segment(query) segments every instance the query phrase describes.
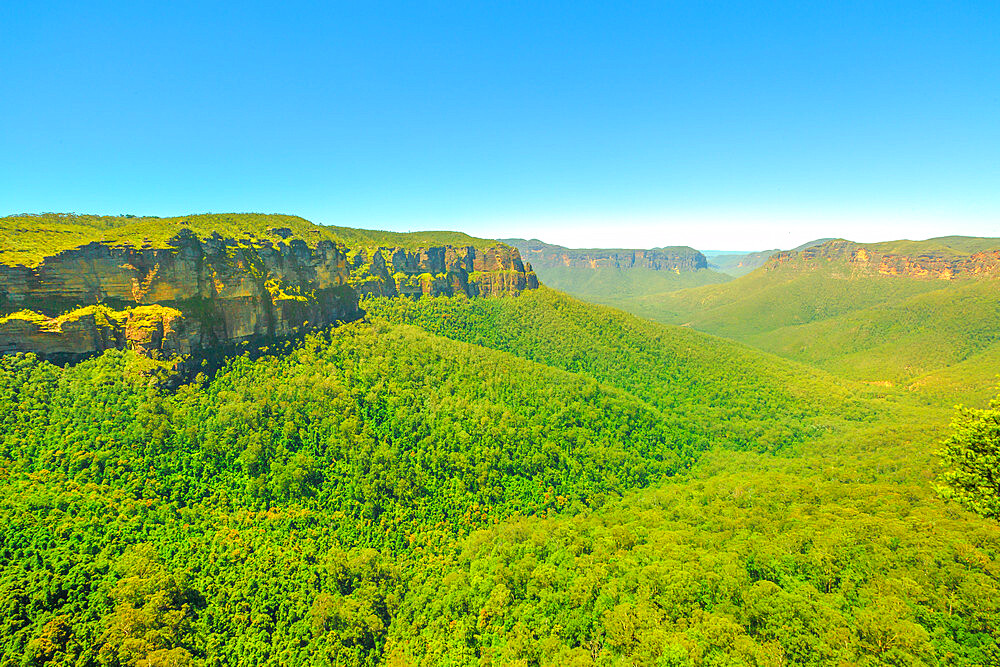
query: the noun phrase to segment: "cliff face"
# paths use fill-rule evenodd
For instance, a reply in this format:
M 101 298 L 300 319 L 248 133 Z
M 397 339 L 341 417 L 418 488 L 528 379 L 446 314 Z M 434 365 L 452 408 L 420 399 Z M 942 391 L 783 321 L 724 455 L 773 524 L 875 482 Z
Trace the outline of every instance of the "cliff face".
M 518 249 L 503 245 L 496 245 L 484 250 L 478 250 L 474 247 L 440 247 L 417 250 L 390 248 L 363 249 L 349 253 L 348 263 L 351 273 L 351 282 L 360 293 L 380 296 L 419 295 L 441 295 L 492 296 L 504 294 L 515 294 L 526 289 L 537 289 L 538 281 L 530 265 L 523 264 Z
M 707 260 L 701 252 L 685 246 L 668 247 L 648 249 L 571 249 L 560 246 L 542 243 L 536 240 L 514 239 L 504 239 L 504 242 L 516 247 L 525 258 L 538 268 L 569 267 L 598 269 L 603 268 L 628 269 L 641 268 L 666 271 L 693 271 L 708 268 Z
M 1000 279 L 1000 250 L 990 250 L 964 254 L 953 254 L 939 253 L 932 250 L 904 253 L 882 248 L 878 244 L 864 245 L 840 239 L 797 252 L 787 251 L 775 254 L 765 266 L 765 270 L 771 271 L 786 267 L 804 270 L 815 270 L 821 267 L 833 268 L 836 277 L 885 276 L 901 276 L 920 279 L 952 280 L 966 278 Z
M 37 266 L 0 265 L 0 352 L 31 352 L 57 360 L 71 360 L 110 348 L 129 348 L 151 356 L 191 354 L 212 346 L 290 337 L 302 329 L 357 319 L 363 315 L 358 303 L 359 295 L 484 295 L 513 294 L 539 286 L 530 266 L 524 266 L 516 250 L 499 244 L 485 250 L 446 246 L 415 251 L 393 248 L 353 251 L 326 239 L 311 246 L 304 241 L 234 240 L 216 234 L 204 240 L 184 229 L 161 247 L 114 245 L 95 242 L 45 257 Z
M 0 352 L 34 352 L 52 360 L 70 360 L 108 349 L 131 349 L 148 356 L 191 354 L 193 341 L 200 337 L 200 326 L 196 320 L 187 320 L 181 312 L 175 309 L 154 305 L 116 311 L 105 306 L 88 306 L 57 317 L 50 318 L 31 311 L 22 311 L 0 319 Z

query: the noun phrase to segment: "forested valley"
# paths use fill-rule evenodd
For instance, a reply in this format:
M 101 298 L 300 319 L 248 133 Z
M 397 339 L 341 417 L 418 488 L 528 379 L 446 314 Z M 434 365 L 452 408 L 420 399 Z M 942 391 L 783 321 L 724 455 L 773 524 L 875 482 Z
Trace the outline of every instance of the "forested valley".
M 62 368 L 27 354 L 0 357 L 0 652 L 3 665 L 244 665 L 256 664 L 531 665 L 988 665 L 1000 662 L 1000 528 L 936 496 L 937 452 L 950 430 L 951 404 L 887 387 L 866 385 L 685 328 L 663 326 L 542 288 L 513 297 L 370 298 L 362 302 L 367 318 L 275 346 L 261 357 L 235 356 L 215 373 L 202 373 L 175 388 L 144 374 L 134 351 L 114 351 Z

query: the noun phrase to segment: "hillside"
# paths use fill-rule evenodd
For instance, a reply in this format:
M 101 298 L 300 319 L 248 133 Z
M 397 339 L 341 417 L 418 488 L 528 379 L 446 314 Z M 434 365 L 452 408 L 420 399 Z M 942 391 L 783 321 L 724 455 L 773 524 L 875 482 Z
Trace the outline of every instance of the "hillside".
M 682 324 L 733 339 L 855 379 L 909 385 L 919 377 L 935 373 L 986 352 L 997 343 L 998 308 L 995 297 L 1000 271 L 1000 239 L 960 237 L 945 237 L 923 241 L 899 241 L 860 245 L 838 239 L 803 251 L 779 253 L 763 268 L 729 283 L 646 297 L 635 301 L 632 311 L 662 322 Z M 931 387 L 935 382 L 918 382 L 912 388 Z
M 689 477 L 637 492 L 588 516 L 522 517 L 473 532 L 440 567 L 421 572 L 400 610 L 401 620 L 387 650 L 408 665 L 469 661 L 478 652 L 492 661 L 598 664 L 612 656 L 636 665 L 656 657 L 662 665 L 870 665 L 931 664 L 987 665 L 996 663 L 997 558 L 1000 534 L 996 526 L 951 513 L 935 500 L 919 467 L 929 462 L 934 435 L 896 425 L 810 445 L 794 458 L 729 453 L 707 456 Z
M 906 394 L 872 392 L 688 329 L 662 328 L 610 309 L 594 308 L 544 289 L 516 300 L 459 302 L 445 299 L 365 302 L 370 311 L 446 335 L 578 371 L 629 390 L 691 423 L 708 416 L 705 426 L 725 447 L 702 456 L 687 475 L 630 495 L 589 515 L 518 518 L 472 533 L 439 569 L 423 571 L 400 610 L 402 620 L 388 645 L 388 654 L 420 665 L 469 659 L 468 641 L 490 660 L 557 663 L 568 659 L 616 655 L 634 662 L 651 655 L 683 665 L 695 654 L 707 664 L 829 664 L 839 661 L 890 664 L 938 660 L 945 652 L 958 664 L 987 664 L 1000 654 L 994 644 L 996 604 L 999 570 L 995 567 L 1000 528 L 956 516 L 941 506 L 929 487 L 934 452 L 948 419 L 948 410 L 914 406 Z M 931 618 L 956 618 L 942 587 L 950 577 L 983 586 L 979 598 L 961 598 L 963 626 L 955 636 Z M 968 555 L 991 562 L 986 579 L 965 568 Z M 941 535 L 929 539 L 919 526 L 931 520 Z M 782 456 L 760 453 L 776 447 Z M 778 443 L 768 437 L 784 432 Z
M 26 655 L 38 662 L 130 661 L 141 655 L 245 664 L 414 664 L 525 659 L 551 665 L 572 658 L 594 662 L 701 655 L 726 664 L 757 664 L 776 654 L 789 664 L 818 665 L 867 655 L 881 633 L 897 633 L 892 660 L 951 655 L 957 664 L 979 664 L 994 650 L 1000 614 L 989 603 L 998 589 L 1000 531 L 943 507 L 924 486 L 931 442 L 947 423 L 947 411 L 925 409 L 696 331 L 660 326 L 542 289 L 517 298 L 365 300 L 372 321 L 341 326 L 256 361 L 238 357 L 214 377 L 169 392 L 126 379 L 130 353 L 114 352 L 63 370 L 19 355 L 3 357 L 0 450 L 6 459 L 2 538 L 3 655 Z M 958 591 L 941 593 L 945 581 L 964 582 Z
M 843 266 L 824 262 L 806 270 L 790 265 L 785 266 L 775 263 L 729 283 L 701 287 L 643 298 L 636 301 L 643 314 L 657 321 L 684 324 L 719 335 L 737 339 L 787 326 L 818 321 L 877 304 L 895 301 L 926 292 L 942 289 L 942 282 L 907 277 L 889 278 L 866 276 L 853 277 L 842 270 Z
M 379 655 L 410 570 L 452 536 L 513 514 L 601 504 L 603 497 L 657 481 L 689 462 L 697 435 L 634 397 L 583 378 L 498 353 L 437 338 L 412 328 L 356 324 L 312 338 L 279 356 L 235 360 L 207 384 L 187 386 L 172 395 L 126 379 L 123 354 L 118 351 L 64 370 L 23 357 L 3 357 L 0 452 L 6 462 L 0 511 L 5 527 L 0 533 L 1 655 L 42 657 L 55 650 L 68 656 L 142 655 L 162 648 L 199 656 L 226 654 L 241 665 L 324 660 L 326 664 L 368 664 Z M 148 637 L 130 646 L 126 621 L 133 604 L 141 608 L 149 595 L 162 595 L 159 611 L 138 622 Z M 63 535 L 57 542 L 30 527 L 36 525 Z M 136 585 L 145 592 L 133 600 L 123 587 Z M 311 641 L 300 642 L 302 622 Z M 58 629 L 50 645 L 41 640 Z
M 872 306 L 807 324 L 782 327 L 745 339 L 755 346 L 826 369 L 836 374 L 863 380 L 908 383 L 920 376 L 961 363 L 1000 344 L 1000 302 L 997 298 L 997 285 L 990 281 L 972 281 Z
M 822 397 L 830 406 L 830 412 L 847 419 L 871 419 L 874 403 L 859 404 L 850 386 L 842 385 L 828 375 L 766 355 L 737 344 L 678 327 L 665 328 L 609 308 L 594 307 L 544 288 L 515 300 L 461 300 L 443 299 L 399 300 L 377 299 L 363 302 L 370 316 L 388 317 L 389 321 L 416 325 L 440 335 L 513 354 L 558 368 L 584 374 L 625 390 L 690 423 L 696 423 L 720 438 L 717 443 L 736 448 L 778 449 L 811 436 L 829 422 L 806 405 Z

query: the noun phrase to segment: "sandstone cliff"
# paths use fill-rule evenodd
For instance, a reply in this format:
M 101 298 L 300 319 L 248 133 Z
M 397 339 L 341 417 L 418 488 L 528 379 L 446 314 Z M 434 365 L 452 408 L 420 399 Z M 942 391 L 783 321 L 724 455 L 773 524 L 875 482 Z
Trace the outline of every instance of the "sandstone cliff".
M 686 246 L 680 246 L 645 249 L 573 249 L 556 245 L 546 244 L 536 240 L 514 239 L 503 239 L 504 242 L 517 248 L 523 257 L 537 268 L 569 267 L 598 269 L 603 268 L 626 269 L 640 268 L 665 271 L 680 271 L 685 272 L 708 268 L 707 260 L 701 252 Z
M 365 294 L 387 296 L 455 295 L 476 296 L 511 294 L 539 287 L 533 271 L 521 261 L 517 250 L 499 243 L 487 248 L 442 246 L 417 249 L 382 247 L 351 249 L 327 239 L 311 244 L 282 229 L 269 230 L 271 237 L 225 238 L 217 233 L 204 238 L 183 228 L 165 242 L 135 244 L 95 242 L 49 254 L 33 265 L 0 264 L 0 352 L 33 352 L 56 361 L 72 360 L 110 348 L 132 349 L 151 356 L 191 355 L 215 346 L 289 338 L 302 330 L 360 318 L 359 296 Z
M 960 252 L 929 242 L 905 242 L 881 244 L 859 244 L 839 238 L 801 251 L 786 251 L 775 254 L 764 267 L 765 271 L 791 268 L 808 271 L 822 268 L 831 270 L 836 277 L 895 276 L 932 280 L 950 280 L 970 278 L 1000 279 L 1000 249 L 986 249 L 973 252 Z
M 488 296 L 517 293 L 526 289 L 537 289 L 538 282 L 530 264 L 524 265 L 517 249 L 502 244 L 498 244 L 483 250 L 472 247 L 453 247 L 449 246 L 411 250 L 384 247 L 351 251 L 348 256 L 348 264 L 351 274 L 350 282 L 360 293 L 387 296 L 449 295 Z
M 773 255 L 783 252 L 780 248 L 760 251 L 755 251 L 744 253 L 734 253 L 728 252 L 721 254 L 715 254 L 711 251 L 704 251 L 710 268 L 723 272 L 735 277 L 743 276 L 765 265 Z M 817 246 L 835 239 L 823 238 L 808 242 L 785 252 L 793 253 Z

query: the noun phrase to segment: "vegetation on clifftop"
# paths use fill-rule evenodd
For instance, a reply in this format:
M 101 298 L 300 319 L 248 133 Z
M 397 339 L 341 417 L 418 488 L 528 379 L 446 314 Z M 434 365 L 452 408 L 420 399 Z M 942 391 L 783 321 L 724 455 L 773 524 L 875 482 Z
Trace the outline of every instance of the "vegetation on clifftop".
M 47 213 L 0 217 L 0 264 L 35 266 L 47 256 L 93 242 L 121 245 L 166 247 L 168 240 L 186 228 L 204 240 L 215 234 L 238 240 L 302 240 L 312 245 L 324 239 L 352 247 L 399 247 L 407 249 L 444 245 L 484 248 L 494 245 L 495 241 L 476 238 L 460 232 L 432 231 L 405 233 L 359 229 L 314 224 L 298 216 L 248 213 L 238 214 L 201 214 L 163 218 L 147 216 L 106 216 Z

